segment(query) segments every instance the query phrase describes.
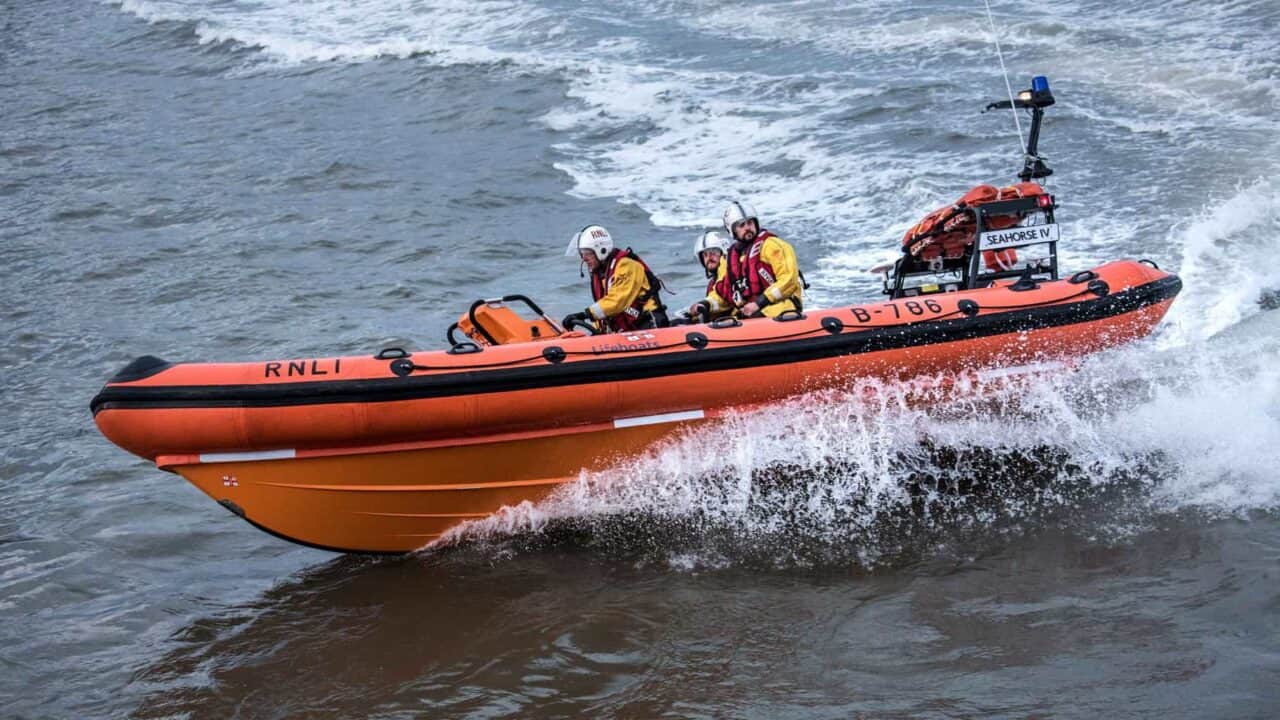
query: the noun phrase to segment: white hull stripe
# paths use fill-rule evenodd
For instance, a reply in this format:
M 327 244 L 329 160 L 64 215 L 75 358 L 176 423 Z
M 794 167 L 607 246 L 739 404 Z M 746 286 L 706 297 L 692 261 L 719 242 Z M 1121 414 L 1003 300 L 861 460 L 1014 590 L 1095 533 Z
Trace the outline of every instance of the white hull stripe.
M 204 463 L 235 462 L 245 462 L 284 459 L 291 459 L 296 457 L 296 449 L 284 449 L 280 450 L 218 453 L 203 453 L 199 455 L 199 462 Z
M 277 450 L 221 453 L 203 453 L 198 455 L 200 463 L 247 462 L 297 458 L 296 449 Z M 702 409 L 695 410 L 616 419 L 614 423 L 614 428 L 623 428 L 702 419 L 706 416 Z
M 1061 370 L 1066 366 L 1062 363 L 1055 361 L 1036 363 L 981 371 L 977 373 L 979 380 L 988 380 L 1031 373 Z
M 702 409 L 686 411 L 634 417 L 614 419 L 614 428 L 623 428 L 655 424 L 676 422 L 703 419 L 705 415 Z

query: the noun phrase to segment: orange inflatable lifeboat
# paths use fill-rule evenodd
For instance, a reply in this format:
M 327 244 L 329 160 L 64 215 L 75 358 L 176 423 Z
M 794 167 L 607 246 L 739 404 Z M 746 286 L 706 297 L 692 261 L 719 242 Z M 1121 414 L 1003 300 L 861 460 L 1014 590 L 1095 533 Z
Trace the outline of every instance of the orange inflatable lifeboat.
M 240 363 L 172 363 L 148 355 L 135 360 L 111 378 L 90 404 L 97 426 L 110 441 L 166 470 L 180 474 L 233 513 L 266 531 L 299 543 L 339 551 L 406 552 L 427 544 L 461 522 L 545 496 L 559 485 L 647 448 L 685 426 L 863 377 L 891 379 L 992 368 L 1011 372 L 1049 360 L 1072 358 L 1146 336 L 1165 314 L 1182 283 L 1150 262 L 1119 261 L 1059 278 L 1053 197 L 1028 178 L 1006 191 L 983 185 L 949 208 L 931 214 L 908 233 L 902 257 L 885 273 L 885 301 L 740 321 L 732 319 L 601 337 L 566 331 L 523 295 L 477 301 L 447 333 L 450 349 L 423 353 L 392 349 L 365 356 L 300 358 Z M 514 309 L 521 303 L 535 316 L 528 320 Z
M 461 339 L 451 350 L 410 353 L 391 349 L 369 356 L 304 358 L 244 363 L 171 363 L 150 356 L 137 359 L 114 376 L 90 403 L 97 424 L 106 437 L 130 452 L 180 474 L 234 513 L 267 531 L 300 543 L 341 551 L 402 552 L 421 547 L 464 520 L 487 516 L 503 506 L 541 498 L 560 484 L 645 448 L 682 426 L 860 377 L 904 378 L 967 368 L 1007 367 L 1073 357 L 1145 336 L 1162 317 L 1181 286 L 1177 277 L 1136 261 L 1120 261 L 1056 281 L 1013 284 L 807 312 L 770 319 L 722 322 L 595 337 L 561 332 L 543 317 L 537 339 L 498 345 Z M 484 302 L 482 307 L 502 316 L 503 303 Z

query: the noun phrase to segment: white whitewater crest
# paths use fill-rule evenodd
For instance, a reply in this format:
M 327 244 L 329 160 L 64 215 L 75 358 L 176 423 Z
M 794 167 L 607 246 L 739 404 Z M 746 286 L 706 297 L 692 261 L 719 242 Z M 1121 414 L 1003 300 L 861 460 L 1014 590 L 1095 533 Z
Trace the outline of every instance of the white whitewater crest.
M 1212 204 L 1197 217 L 1174 229 L 1174 241 L 1183 253 L 1180 273 L 1186 289 L 1175 303 L 1168 319 L 1171 331 L 1163 337 L 1166 348 L 1203 339 L 1224 330 L 1261 311 L 1258 299 L 1280 286 L 1280 206 L 1280 176 L 1251 183 L 1224 201 Z
M 523 2 L 502 0 L 479 3 L 459 0 L 436 0 L 428 4 L 390 0 L 378 0 L 351 4 L 304 0 L 268 0 L 252 3 L 215 3 L 186 0 L 116 0 L 122 9 L 149 22 L 195 22 L 195 35 L 202 44 L 234 43 L 259 50 L 270 62 L 288 65 L 330 61 L 361 62 L 387 57 L 406 58 L 421 54 L 438 55 L 438 64 L 499 62 L 509 57 L 498 49 L 504 40 L 514 42 L 540 36 L 553 37 L 560 31 L 553 17 Z
M 855 382 L 845 389 L 818 393 L 687 432 L 641 457 L 604 472 L 586 473 L 543 503 L 523 505 L 455 530 L 443 542 L 535 540 L 542 534 L 580 529 L 588 546 L 616 541 L 624 552 L 639 548 L 673 564 L 700 567 L 751 561 L 783 566 L 832 562 L 872 566 L 954 542 L 960 534 L 1018 532 L 1043 523 L 1072 524 L 1087 535 L 1113 535 L 1143 528 L 1162 513 L 1239 514 L 1280 511 L 1280 369 L 1273 361 L 1280 349 L 1279 315 L 1247 343 L 1205 341 L 1160 354 L 1147 342 L 1095 356 L 1073 371 L 1004 383 L 943 385 L 935 379 L 905 383 Z

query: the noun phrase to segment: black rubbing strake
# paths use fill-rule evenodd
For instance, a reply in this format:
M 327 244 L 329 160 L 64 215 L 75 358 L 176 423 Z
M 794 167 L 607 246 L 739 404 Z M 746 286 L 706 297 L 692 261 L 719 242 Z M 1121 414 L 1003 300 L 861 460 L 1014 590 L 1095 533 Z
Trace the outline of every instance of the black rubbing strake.
M 1181 279 L 1171 276 L 1145 285 L 1096 299 L 1063 305 L 1051 305 L 970 318 L 918 323 L 799 338 L 793 340 L 716 347 L 717 339 L 709 338 L 710 347 L 699 352 L 633 356 L 610 354 L 597 359 L 568 363 L 454 372 L 447 374 L 350 381 L 311 381 L 265 385 L 134 387 L 106 387 L 91 401 L 91 409 L 166 407 L 265 407 L 336 403 L 382 402 L 505 392 L 537 388 L 634 380 L 676 375 L 767 366 L 961 340 L 1081 323 L 1112 317 L 1170 299 L 1181 289 Z

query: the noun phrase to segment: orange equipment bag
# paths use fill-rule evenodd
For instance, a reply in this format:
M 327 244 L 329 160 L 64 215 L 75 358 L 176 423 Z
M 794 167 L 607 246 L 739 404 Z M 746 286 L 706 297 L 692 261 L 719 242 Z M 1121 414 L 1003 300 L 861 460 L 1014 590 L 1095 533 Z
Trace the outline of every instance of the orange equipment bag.
M 954 204 L 933 211 L 908 230 L 903 239 L 903 250 L 914 257 L 927 261 L 939 258 L 960 259 L 976 239 L 976 224 L 972 207 L 987 203 L 1024 197 L 1048 195 L 1042 186 L 1034 182 L 1021 182 L 998 189 L 992 185 L 980 185 L 971 189 Z M 986 250 L 982 253 L 983 261 L 988 270 L 999 271 L 1013 268 L 1018 260 L 1014 249 Z M 997 230 L 1016 226 L 1022 219 L 1022 213 L 986 217 L 985 229 Z

